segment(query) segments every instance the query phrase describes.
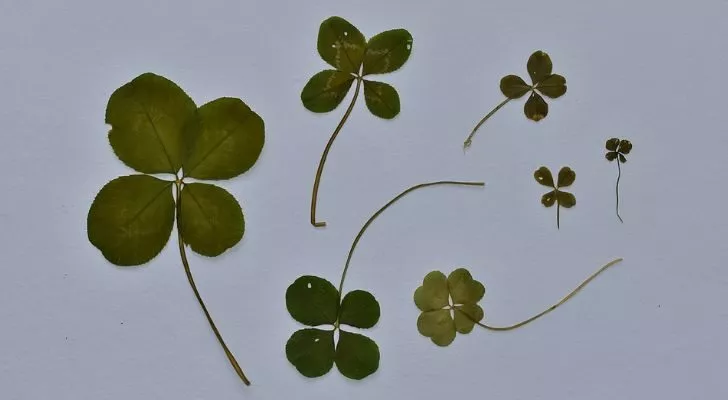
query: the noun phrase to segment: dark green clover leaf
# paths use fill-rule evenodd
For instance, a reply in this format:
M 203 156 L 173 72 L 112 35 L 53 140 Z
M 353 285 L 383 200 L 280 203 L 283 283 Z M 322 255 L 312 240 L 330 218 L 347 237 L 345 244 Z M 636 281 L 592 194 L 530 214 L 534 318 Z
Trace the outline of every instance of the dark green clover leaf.
M 236 199 L 223 188 L 203 182 L 185 182 L 186 177 L 201 180 L 219 180 L 233 178 L 249 170 L 260 156 L 264 142 L 264 124 L 262 119 L 238 98 L 220 98 L 198 108 L 179 86 L 164 77 L 146 72 L 119 88 L 110 97 L 106 112 L 106 121 L 111 127 L 108 136 L 112 148 L 122 162 L 143 174 L 165 173 L 170 175 L 167 180 L 147 175 L 124 176 L 113 180 L 104 186 L 93 201 L 88 214 L 87 227 L 89 241 L 113 264 L 121 266 L 134 266 L 146 263 L 162 251 L 169 239 L 176 217 L 180 254 L 187 276 L 200 303 L 204 307 L 196 288 L 187 260 L 185 245 L 201 255 L 213 257 L 221 254 L 238 243 L 243 237 L 245 225 L 242 209 Z M 222 339 L 218 337 L 233 367 L 244 382 L 250 384 Z M 213 331 L 218 332 L 213 322 L 209 319 Z
M 553 66 L 549 55 L 542 51 L 536 51 L 529 58 L 527 62 L 527 69 L 532 83 L 528 84 L 525 80 L 516 75 L 507 75 L 500 80 L 500 89 L 506 98 L 482 119 L 475 127 L 464 143 L 465 148 L 469 147 L 476 132 L 485 121 L 511 100 L 519 99 L 530 92 L 530 95 L 524 106 L 524 112 L 527 118 L 537 122 L 545 118 L 548 114 L 548 105 L 543 96 L 553 99 L 561 97 L 567 92 L 566 79 L 561 75 L 552 73 Z
M 472 331 L 475 324 L 484 318 L 483 310 L 477 303 L 482 299 L 485 293 L 485 287 L 479 282 L 473 279 L 470 272 L 463 268 L 454 270 L 447 278 L 441 271 L 433 271 L 426 275 L 421 286 L 416 289 L 414 296 L 415 305 L 422 311 L 417 321 L 418 331 L 423 335 L 430 338 L 437 346 L 448 346 L 455 338 L 457 333 L 466 334 Z
M 550 171 L 547 167 L 543 166 L 534 172 L 534 177 L 537 182 L 545 186 L 555 189 L 543 195 L 541 201 L 545 207 L 550 207 L 557 203 L 557 228 L 559 228 L 560 222 L 560 207 L 569 208 L 573 207 L 576 203 L 575 196 L 571 193 L 561 190 L 561 188 L 569 186 L 574 183 L 576 176 L 575 172 L 570 167 L 562 167 L 558 175 L 557 184 L 555 185 Z
M 380 356 L 379 349 L 374 341 L 365 336 L 343 330 L 340 326 L 345 325 L 360 328 L 371 328 L 378 322 L 380 315 L 380 307 L 373 295 L 366 291 L 356 290 L 348 293 L 340 302 L 338 290 L 327 280 L 318 277 L 306 275 L 299 278 L 290 285 L 286 292 L 286 306 L 292 317 L 300 323 L 313 327 L 324 325 L 330 325 L 329 329 L 307 328 L 295 331 L 286 344 L 286 354 L 288 359 L 302 375 L 310 378 L 322 376 L 329 372 L 335 363 L 343 375 L 351 379 L 361 380 L 378 370 Z M 339 340 L 336 344 L 333 335 L 339 329 Z
M 411 34 L 403 29 L 393 29 L 375 35 L 367 42 L 363 34 L 349 22 L 340 17 L 333 16 L 323 21 L 319 29 L 317 48 L 322 59 L 336 69 L 328 69 L 315 74 L 305 85 L 301 94 L 301 100 L 305 108 L 316 113 L 332 112 L 342 102 L 354 82 L 356 82 L 353 98 L 341 121 L 336 128 L 323 152 L 314 183 L 310 214 L 311 224 L 316 227 L 323 227 L 327 223 L 316 220 L 316 211 L 318 192 L 325 161 L 332 144 L 352 112 L 362 86 L 364 86 L 364 96 L 366 105 L 372 114 L 383 119 L 392 119 L 400 113 L 400 98 L 395 88 L 387 83 L 365 79 L 368 75 L 389 73 L 400 69 L 408 59 L 411 53 L 413 40 Z
M 632 148 L 632 143 L 628 140 L 624 139 L 612 138 L 607 140 L 605 145 L 607 152 L 605 156 L 607 160 L 611 162 L 617 160 L 618 175 L 616 183 L 616 213 L 618 218 L 622 223 L 623 221 L 619 213 L 619 184 L 621 176 L 621 164 L 628 162 L 625 155 L 629 154 Z

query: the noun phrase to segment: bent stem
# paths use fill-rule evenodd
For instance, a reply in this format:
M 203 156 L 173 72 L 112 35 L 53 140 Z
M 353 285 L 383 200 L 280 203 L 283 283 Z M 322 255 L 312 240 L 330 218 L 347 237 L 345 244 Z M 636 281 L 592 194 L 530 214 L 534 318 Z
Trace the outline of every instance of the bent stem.
M 179 179 L 175 184 L 177 197 L 177 224 L 179 251 L 187 278 L 194 293 L 207 319 L 209 324 L 223 349 L 231 365 L 245 385 L 250 385 L 251 383 L 244 373 L 234 356 L 227 346 L 215 324 L 203 301 L 197 288 L 189 266 L 179 222 L 180 221 L 181 201 L 181 189 L 182 183 Z
M 325 227 L 327 223 L 322 221 L 318 222 L 316 220 L 316 212 L 318 193 L 321 178 L 326 160 L 329 152 L 334 142 L 350 115 L 357 99 L 360 89 L 362 78 L 357 76 L 356 81 L 357 81 L 354 95 L 350 104 L 343 117 L 330 138 L 322 154 L 318 167 L 313 187 L 310 214 L 310 222 L 315 227 Z
M 600 274 L 610 267 L 622 261 L 622 258 L 618 258 L 606 264 L 584 281 L 560 301 L 544 311 L 532 317 L 513 325 L 502 327 L 491 326 L 480 322 L 474 321 L 472 317 L 463 311 L 458 309 L 461 312 L 467 317 L 472 320 L 478 325 L 486 329 L 497 331 L 507 331 L 515 329 L 530 323 L 554 310 L 577 294 L 583 288 Z
M 485 116 L 479 122 L 474 128 L 470 134 L 467 138 L 464 143 L 464 150 L 470 147 L 472 143 L 472 140 L 477 131 L 486 121 L 488 119 L 496 112 L 511 100 L 510 98 L 506 98 L 505 100 L 498 105 Z
M 354 240 L 348 254 L 338 289 L 340 300 L 344 282 L 353 254 L 358 243 L 367 229 L 373 222 L 376 218 L 397 201 L 411 192 L 426 187 L 440 185 L 452 185 L 475 186 L 484 186 L 485 182 L 473 182 L 451 181 L 437 181 L 415 185 L 404 191 L 391 200 L 370 217 L 361 229 Z
M 620 161 L 617 157 L 618 175 L 616 183 L 616 213 L 619 220 L 623 223 L 623 221 L 619 213 L 619 184 L 621 176 L 621 170 Z

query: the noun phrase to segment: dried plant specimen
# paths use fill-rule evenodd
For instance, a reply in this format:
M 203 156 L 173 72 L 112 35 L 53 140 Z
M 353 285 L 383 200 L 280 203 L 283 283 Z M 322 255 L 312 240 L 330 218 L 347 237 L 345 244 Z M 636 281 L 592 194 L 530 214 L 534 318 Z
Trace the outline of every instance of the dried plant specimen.
M 549 55 L 542 51 L 536 51 L 529 58 L 527 62 L 527 68 L 532 84 L 530 85 L 517 75 L 507 75 L 500 80 L 500 90 L 507 97 L 503 101 L 481 119 L 464 142 L 465 149 L 471 146 L 474 137 L 478 129 L 494 114 L 510 101 L 520 98 L 526 94 L 531 93 L 524 106 L 524 113 L 528 119 L 537 122 L 545 118 L 548 114 L 548 105 L 541 95 L 554 99 L 562 96 L 567 92 L 566 79 L 561 75 L 552 73 L 553 65 Z
M 186 252 L 186 245 L 202 256 L 216 257 L 241 241 L 245 228 L 244 216 L 238 201 L 222 187 L 200 181 L 230 179 L 248 171 L 258 160 L 264 144 L 264 121 L 240 99 L 220 98 L 198 107 L 180 87 L 162 76 L 146 73 L 117 89 L 110 97 L 106 112 L 106 123 L 111 126 L 108 136 L 112 149 L 123 163 L 141 173 L 113 179 L 102 188 L 91 205 L 87 221 L 88 239 L 108 261 L 118 266 L 138 266 L 150 261 L 160 253 L 168 241 L 176 220 L 179 252 L 186 276 L 210 326 L 237 374 L 246 385 L 251 384 L 220 334 L 198 291 L 191 272 Z M 166 174 L 168 179 L 161 179 L 150 174 Z
M 623 221 L 619 213 L 619 186 L 621 175 L 621 165 L 627 162 L 626 154 L 629 154 L 632 148 L 632 143 L 628 140 L 624 139 L 612 138 L 607 141 L 605 146 L 607 151 L 605 156 L 607 160 L 611 162 L 616 160 L 618 171 L 615 190 L 616 192 L 616 214 L 621 223 Z
M 537 182 L 545 186 L 553 188 L 553 190 L 547 193 L 542 196 L 541 203 L 546 207 L 552 207 L 556 202 L 557 208 L 557 228 L 560 228 L 560 207 L 571 208 L 576 205 L 576 199 L 573 194 L 562 190 L 563 187 L 568 187 L 575 181 L 576 175 L 574 171 L 568 167 L 562 167 L 558 175 L 557 185 L 555 185 L 550 171 L 547 167 L 543 166 L 534 172 L 534 177 Z
M 329 140 L 322 154 L 316 174 L 312 192 L 310 219 L 312 226 L 323 227 L 327 223 L 317 220 L 316 213 L 319 187 L 325 163 L 329 152 L 334 142 L 350 115 L 363 85 L 366 106 L 373 115 L 385 119 L 392 119 L 400 113 L 400 98 L 395 88 L 386 83 L 364 78 L 371 75 L 390 73 L 401 68 L 408 59 L 412 50 L 413 39 L 410 33 L 403 29 L 394 29 L 377 34 L 367 41 L 362 33 L 352 24 L 340 17 L 330 17 L 322 22 L 319 30 L 317 48 L 321 58 L 336 69 L 328 69 L 315 74 L 307 83 L 301 92 L 301 99 L 304 106 L 312 112 L 323 113 L 329 112 L 337 108 L 347 94 L 353 83 L 357 82 L 351 102 Z

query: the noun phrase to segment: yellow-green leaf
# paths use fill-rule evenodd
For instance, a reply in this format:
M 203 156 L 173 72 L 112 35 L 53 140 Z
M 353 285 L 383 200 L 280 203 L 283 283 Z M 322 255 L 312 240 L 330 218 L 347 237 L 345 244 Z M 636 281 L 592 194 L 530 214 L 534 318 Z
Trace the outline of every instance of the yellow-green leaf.
M 481 307 L 476 304 L 466 304 L 455 307 L 454 319 L 455 327 L 458 333 L 465 334 L 471 332 L 476 322 L 481 321 L 484 317 L 484 313 Z
M 317 45 L 318 52 L 324 61 L 341 71 L 349 73 L 358 73 L 360 68 L 366 47 L 366 41 L 362 33 L 355 27 L 347 21 L 340 17 L 335 16 L 324 20 L 320 26 Z
M 529 58 L 527 65 L 527 69 L 534 85 L 540 82 L 550 75 L 551 75 L 553 66 L 550 58 L 544 51 L 535 51 Z
M 187 123 L 194 115 L 196 108 L 195 104 L 181 88 L 166 78 L 150 73 L 145 73 L 119 88 L 112 94 L 107 105 L 105 121 L 111 126 L 108 137 L 113 150 L 122 162 L 139 172 L 148 173 L 176 173 L 182 165 L 187 152 L 183 131 Z
M 531 90 L 531 86 L 526 83 L 523 79 L 515 75 L 507 75 L 501 79 L 500 84 L 500 88 L 503 94 L 510 99 L 517 99 L 521 97 L 527 93 Z
M 556 190 L 553 190 L 543 195 L 541 199 L 541 203 L 546 207 L 550 207 L 554 205 L 556 200 Z
M 558 190 L 556 195 L 560 206 L 566 208 L 570 208 L 576 205 L 576 201 L 575 197 L 572 193 L 560 191 L 559 192 Z
M 363 335 L 347 332 L 340 329 L 339 340 L 336 349 L 335 360 L 338 370 L 345 376 L 351 379 L 360 380 L 372 374 L 378 369 L 380 358 L 380 353 L 377 345 L 374 341 Z
M 536 92 L 532 92 L 531 95 L 524 105 L 524 112 L 527 117 L 532 120 L 537 122 L 541 120 L 547 116 L 548 112 L 548 105 L 540 95 Z
M 131 266 L 144 264 L 159 254 L 166 244 L 170 236 L 174 222 L 175 206 L 172 190 L 172 182 L 164 181 L 148 175 L 132 175 L 117 178 L 106 184 L 97 195 L 90 208 L 87 220 L 87 232 L 90 242 L 101 251 L 106 259 L 115 265 L 124 266 Z
M 179 227 L 185 242 L 190 246 L 192 250 L 202 255 L 213 257 L 221 254 L 236 244 L 242 239 L 245 228 L 244 216 L 239 204 L 233 196 L 225 190 L 215 185 L 200 183 L 189 183 L 184 185 L 180 200 L 180 216 Z
M 221 98 L 206 104 L 199 108 L 197 115 L 198 120 L 196 124 L 189 125 L 195 130 L 188 135 L 192 144 L 189 157 L 184 164 L 184 176 L 200 179 L 216 180 L 233 178 L 245 172 L 254 165 L 261 153 L 264 143 L 264 121 L 242 101 L 234 98 Z
M 301 99 L 305 107 L 310 111 L 320 113 L 332 111 L 340 104 L 348 92 L 355 78 L 350 74 L 335 70 L 324 70 L 314 75 L 308 82 L 303 89 L 301 95 Z
M 464 268 L 459 268 L 450 273 L 447 280 L 448 284 L 449 292 L 454 304 L 472 304 L 476 303 L 482 299 L 485 293 L 485 288 L 483 284 L 473 278 L 469 271 Z
M 408 59 L 412 50 L 413 39 L 410 33 L 404 29 L 393 29 L 378 34 L 372 37 L 367 44 L 363 62 L 363 75 L 387 73 L 398 70 Z
M 442 309 L 433 311 L 422 312 L 418 318 L 417 323 L 418 331 L 425 336 L 431 338 L 432 342 L 439 346 L 446 346 L 453 342 L 456 335 L 456 331 L 455 324 L 449 310 Z
M 364 95 L 367 107 L 376 116 L 386 119 L 391 119 L 400 113 L 400 100 L 397 91 L 391 86 L 386 83 L 364 80 Z
M 559 172 L 557 182 L 558 188 L 569 186 L 574 183 L 576 176 L 575 172 L 569 167 L 562 167 Z
M 335 350 L 334 343 L 334 335 L 333 330 L 327 331 L 309 328 L 297 331 L 290 337 L 286 345 L 286 357 L 296 368 L 303 375 L 310 378 L 322 376 L 330 371 L 334 363 Z
M 417 307 L 422 311 L 431 311 L 441 309 L 449 304 L 449 297 L 447 277 L 441 271 L 432 271 L 426 275 L 423 281 L 423 285 L 417 288 L 414 294 L 414 300 Z

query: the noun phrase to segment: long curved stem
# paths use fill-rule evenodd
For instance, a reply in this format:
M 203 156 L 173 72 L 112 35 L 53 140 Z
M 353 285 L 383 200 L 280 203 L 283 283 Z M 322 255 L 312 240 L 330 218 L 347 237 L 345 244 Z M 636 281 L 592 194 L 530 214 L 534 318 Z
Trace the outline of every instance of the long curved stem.
M 511 100 L 510 98 L 506 98 L 505 100 L 498 105 L 485 116 L 479 122 L 474 128 L 470 134 L 467 138 L 464 143 L 464 150 L 471 146 L 473 138 L 480 126 L 484 124 L 491 116 Z
M 497 331 L 507 331 L 515 329 L 525 325 L 551 312 L 574 296 L 590 282 L 607 269 L 623 260 L 622 258 L 617 258 L 602 267 L 579 285 L 560 301 L 544 311 L 532 317 L 513 325 L 502 327 L 498 327 L 475 321 L 476 324 L 486 329 Z M 457 311 L 461 312 L 467 317 L 473 319 L 470 316 L 461 310 L 457 309 Z
M 404 191 L 391 200 L 370 217 L 361 229 L 354 240 L 349 251 L 340 282 L 338 290 L 339 290 L 339 296 L 341 297 L 344 281 L 354 252 L 357 245 L 366 230 L 373 222 L 376 218 L 397 201 L 411 192 L 426 187 L 440 185 L 453 185 L 476 186 L 484 186 L 485 182 L 473 182 L 451 181 L 438 181 L 415 185 Z
M 362 78 L 357 76 L 356 81 L 357 81 L 354 95 L 350 104 L 343 117 L 330 138 L 322 154 L 318 167 L 313 187 L 310 214 L 310 222 L 315 227 L 325 227 L 327 223 L 322 221 L 318 222 L 316 220 L 316 212 L 318 193 L 321 178 L 326 160 L 329 152 L 334 142 L 350 115 L 357 100 L 361 85 Z
M 617 158 L 618 174 L 617 180 L 616 183 L 616 213 L 619 220 L 623 223 L 623 221 L 619 213 L 619 184 L 621 176 L 621 168 L 620 163 L 621 165 L 619 158 Z
M 189 266 L 179 222 L 180 218 L 181 202 L 181 182 L 176 182 L 177 204 L 177 221 L 178 241 L 180 254 L 186 275 L 193 291 L 206 317 L 210 326 L 223 349 L 231 365 L 245 385 L 250 385 L 251 383 L 244 373 L 234 356 L 227 346 L 215 324 L 203 301 L 197 288 Z

